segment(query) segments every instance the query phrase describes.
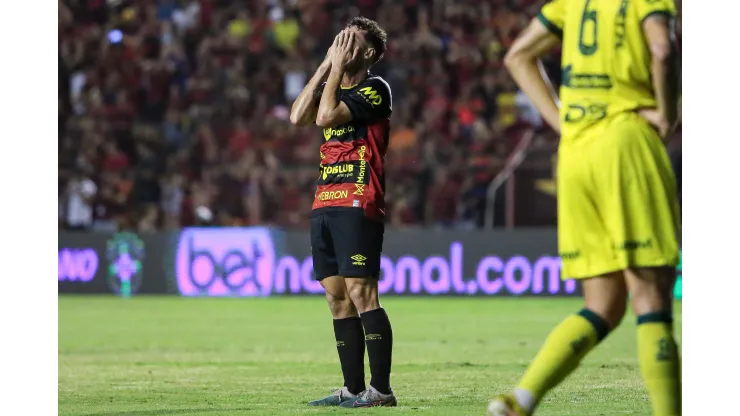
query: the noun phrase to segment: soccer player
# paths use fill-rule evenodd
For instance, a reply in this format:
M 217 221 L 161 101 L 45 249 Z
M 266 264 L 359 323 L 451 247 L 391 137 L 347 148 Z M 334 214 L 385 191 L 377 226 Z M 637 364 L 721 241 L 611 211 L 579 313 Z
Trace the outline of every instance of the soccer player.
M 571 373 L 587 353 L 600 343 L 622 321 L 629 295 L 636 318 L 639 367 L 651 401 L 654 416 L 681 415 L 680 357 L 673 333 L 672 291 L 679 254 L 678 246 L 680 219 L 675 178 L 662 140 L 668 136 L 677 121 L 678 70 L 673 32 L 675 9 L 674 0 L 553 0 L 546 4 L 509 51 L 504 61 L 518 85 L 534 103 L 546 121 L 561 134 L 557 174 L 559 251 L 563 264 L 563 277 L 581 279 L 585 297 L 585 308 L 562 321 L 551 333 L 512 393 L 491 400 L 488 415 L 531 415 L 543 396 Z M 562 42 L 562 81 L 560 89 L 560 107 L 545 75 L 540 71 L 538 58 Z
M 314 123 L 323 129 L 320 151 L 321 159 L 318 185 L 312 209 L 311 226 L 311 241 L 314 272 L 324 289 L 332 315 L 337 348 L 345 385 L 327 397 L 311 402 L 310 406 L 336 406 L 347 407 L 396 406 L 397 402 L 390 385 L 391 362 L 393 337 L 390 321 L 378 298 L 378 282 L 384 231 L 385 202 L 384 156 L 388 147 L 392 99 L 389 86 L 383 79 L 370 73 L 369 69 L 381 59 L 386 49 L 386 34 L 377 23 L 366 18 L 356 17 L 336 37 L 324 61 L 296 100 L 291 111 L 291 122 L 297 125 Z M 366 389 L 364 373 L 365 347 L 368 352 L 371 375 L 370 386 Z

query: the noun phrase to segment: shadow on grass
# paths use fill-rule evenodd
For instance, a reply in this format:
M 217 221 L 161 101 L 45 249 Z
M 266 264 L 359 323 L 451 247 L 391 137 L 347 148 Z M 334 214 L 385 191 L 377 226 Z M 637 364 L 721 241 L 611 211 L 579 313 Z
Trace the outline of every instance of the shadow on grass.
M 146 410 L 122 411 L 99 412 L 95 413 L 87 413 L 80 416 L 150 416 L 181 415 L 205 413 L 222 413 L 243 412 L 255 410 L 251 408 L 195 408 L 189 409 L 181 408 L 179 409 L 168 409 Z

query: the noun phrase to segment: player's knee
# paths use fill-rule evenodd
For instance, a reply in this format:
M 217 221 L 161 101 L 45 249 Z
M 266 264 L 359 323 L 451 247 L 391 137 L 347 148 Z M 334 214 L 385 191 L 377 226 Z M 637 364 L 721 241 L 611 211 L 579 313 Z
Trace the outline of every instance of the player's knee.
M 599 304 L 591 303 L 592 304 L 587 303 L 586 308 L 593 312 L 606 322 L 612 330 L 619 326 L 626 312 L 626 301 L 622 300 L 621 302 L 617 301 L 600 303 Z
M 639 316 L 644 314 L 662 311 L 670 310 L 672 306 L 672 299 L 673 285 L 675 282 L 675 272 L 672 268 L 666 267 L 660 268 L 639 268 L 627 270 L 625 274 L 631 295 L 631 302 L 634 313 Z
M 658 312 L 667 311 L 672 309 L 672 299 L 673 285 L 675 281 L 675 272 L 669 268 L 643 268 L 630 270 L 626 274 L 629 287 L 631 294 L 631 303 L 634 314 L 638 316 Z
M 325 290 L 325 296 L 333 317 L 335 319 L 343 319 L 352 316 L 357 316 L 357 312 L 353 305 L 343 278 L 336 276 L 331 276 L 322 280 L 321 283 Z
M 357 312 L 350 297 L 346 292 L 333 294 L 327 291 L 326 293 L 326 297 L 333 319 L 344 319 L 353 316 L 357 316 Z
M 356 279 L 347 279 L 352 283 L 348 283 L 348 291 L 352 302 L 357 309 L 359 313 L 363 313 L 369 311 L 377 309 L 380 307 L 378 297 L 378 292 L 377 281 L 373 279 Z
M 622 276 L 621 272 L 610 273 L 610 274 L 585 280 L 583 284 L 585 296 L 585 304 L 586 308 L 600 317 L 612 329 L 616 328 L 621 322 L 625 314 L 627 306 L 627 289 Z

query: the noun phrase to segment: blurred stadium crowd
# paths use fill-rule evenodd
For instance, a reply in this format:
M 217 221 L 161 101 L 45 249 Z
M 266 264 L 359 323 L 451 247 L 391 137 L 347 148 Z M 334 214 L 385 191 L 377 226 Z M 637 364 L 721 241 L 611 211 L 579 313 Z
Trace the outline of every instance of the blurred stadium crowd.
M 306 228 L 318 171 L 320 132 L 315 128 L 296 128 L 288 122 L 289 107 L 320 62 L 336 34 L 352 16 L 363 15 L 377 20 L 389 33 L 388 53 L 374 70 L 389 82 L 394 100 L 387 180 L 388 220 L 394 226 L 480 227 L 483 222 L 486 189 L 526 129 L 537 131 L 528 162 L 546 176 L 523 184 L 518 194 L 542 194 L 554 208 L 550 183 L 557 137 L 545 127 L 531 104 L 519 91 L 503 67 L 502 58 L 514 38 L 539 10 L 540 0 L 59 0 L 59 225 L 71 229 L 137 229 L 142 231 L 201 224 L 232 225 L 268 224 L 294 228 Z M 544 63 L 553 80 L 559 81 L 558 56 L 554 55 Z M 680 168 L 680 131 L 670 148 Z M 544 205 L 525 195 L 517 208 L 526 211 L 529 205 Z M 543 222 L 554 221 L 554 209 Z

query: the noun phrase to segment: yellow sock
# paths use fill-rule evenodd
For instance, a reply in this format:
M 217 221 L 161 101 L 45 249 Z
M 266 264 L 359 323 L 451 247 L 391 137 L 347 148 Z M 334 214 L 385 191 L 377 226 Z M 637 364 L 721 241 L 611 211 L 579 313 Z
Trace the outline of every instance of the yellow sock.
M 515 393 L 521 405 L 531 411 L 548 390 L 552 389 L 570 374 L 578 365 L 583 357 L 609 333 L 609 325 L 600 317 L 588 309 L 584 309 L 577 314 L 570 316 L 560 323 L 550 334 L 537 355 L 532 362 L 518 385 Z M 516 392 L 527 391 L 532 398 L 532 403 L 522 403 L 520 396 Z
M 673 336 L 672 325 L 672 314 L 668 312 L 659 312 L 639 316 L 637 320 L 637 334 L 639 363 L 643 379 L 651 401 L 654 416 L 681 416 L 681 387 L 680 360 L 676 343 Z

